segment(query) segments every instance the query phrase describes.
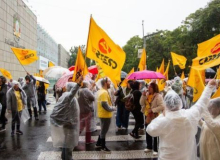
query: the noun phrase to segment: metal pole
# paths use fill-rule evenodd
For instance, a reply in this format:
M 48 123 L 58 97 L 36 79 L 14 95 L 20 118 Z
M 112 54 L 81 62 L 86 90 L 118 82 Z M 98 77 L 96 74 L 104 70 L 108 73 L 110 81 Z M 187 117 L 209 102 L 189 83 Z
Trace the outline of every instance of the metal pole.
M 144 34 L 144 20 L 142 20 L 142 24 L 143 36 L 143 47 L 146 51 L 146 42 Z

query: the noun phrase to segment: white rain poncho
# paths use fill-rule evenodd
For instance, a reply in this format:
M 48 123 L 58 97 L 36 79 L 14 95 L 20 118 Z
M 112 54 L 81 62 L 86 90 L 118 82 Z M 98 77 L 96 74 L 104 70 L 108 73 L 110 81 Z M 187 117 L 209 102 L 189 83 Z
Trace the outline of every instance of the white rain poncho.
M 51 134 L 53 142 L 53 146 L 55 147 L 68 148 L 73 148 L 78 145 L 79 135 L 79 106 L 75 96 L 80 86 L 77 84 L 73 82 L 68 82 L 66 87 L 67 91 L 60 97 L 57 103 L 54 107 L 53 111 L 50 117 L 51 127 Z
M 215 113 L 216 111 L 218 115 L 215 115 L 217 116 L 213 118 L 210 113 L 209 113 L 207 109 L 206 111 L 203 115 L 204 121 L 201 121 L 202 126 L 202 130 L 200 138 L 200 154 L 201 160 L 219 160 L 220 158 L 220 98 L 216 98 L 216 99 L 211 100 L 209 104 L 209 107 L 211 107 L 215 108 Z
M 165 112 L 165 116 L 162 114 L 152 121 L 148 126 L 146 130 L 148 134 L 154 137 L 159 136 L 160 141 L 159 144 L 159 160 L 197 160 L 196 152 L 197 154 L 195 136 L 197 132 L 197 127 L 198 123 L 201 118 L 201 114 L 204 108 L 206 108 L 210 98 L 212 91 L 216 86 L 207 85 L 202 95 L 195 105 L 188 109 L 187 110 L 183 109 L 177 109 L 183 107 L 179 106 L 181 105 L 181 101 L 177 94 L 172 91 L 168 92 L 164 99 L 166 105 Z

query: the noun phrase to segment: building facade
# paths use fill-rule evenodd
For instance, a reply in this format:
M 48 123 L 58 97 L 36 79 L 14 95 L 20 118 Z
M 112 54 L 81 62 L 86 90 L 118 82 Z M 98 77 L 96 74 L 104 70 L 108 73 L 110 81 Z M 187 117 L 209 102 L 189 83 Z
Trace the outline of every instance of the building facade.
M 30 10 L 22 0 L 0 0 L 0 68 L 3 68 L 9 71 L 15 80 L 26 75 L 26 71 L 28 72 L 32 74 L 37 72 L 37 62 L 31 64 L 27 66 L 24 66 L 26 70 L 27 71 L 24 70 L 15 56 L 12 52 L 11 47 L 23 48 L 28 49 L 36 50 L 37 48 L 37 18 L 35 14 Z
M 64 67 L 64 68 L 68 68 L 68 62 L 70 58 L 70 56 L 69 52 L 66 51 L 64 47 L 60 44 L 58 44 L 58 65 Z
M 37 25 L 37 52 L 40 59 L 38 63 L 39 68 L 37 69 L 42 70 L 47 69 L 49 61 L 51 61 L 54 65 L 58 65 L 58 45 L 55 41 L 43 28 L 43 27 L 38 24 Z

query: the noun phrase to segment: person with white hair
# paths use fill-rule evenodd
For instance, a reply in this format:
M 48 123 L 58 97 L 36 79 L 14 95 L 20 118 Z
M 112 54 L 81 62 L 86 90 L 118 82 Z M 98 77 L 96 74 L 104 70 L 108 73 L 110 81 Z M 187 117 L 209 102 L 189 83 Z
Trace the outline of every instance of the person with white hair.
M 86 131 L 85 140 L 86 144 L 96 143 L 95 142 L 95 141 L 91 139 L 91 125 L 92 113 L 94 112 L 94 108 L 93 103 L 95 101 L 95 97 L 92 92 L 89 88 L 89 82 L 85 81 L 83 81 L 83 86 L 79 89 L 78 94 L 78 101 L 80 108 L 80 134 L 84 129 L 85 127 Z
M 200 138 L 200 156 L 201 160 L 219 160 L 220 156 L 220 98 L 216 98 L 211 100 L 208 106 L 208 110 L 205 111 L 207 112 L 203 114 L 204 122 L 202 119 L 200 123 L 202 126 L 202 130 Z
M 165 104 L 165 108 L 164 112 L 151 122 L 148 126 L 146 130 L 148 134 L 154 137 L 159 136 L 160 141 L 159 144 L 159 160 L 197 160 L 196 152 L 197 154 L 195 136 L 197 132 L 197 126 L 203 112 L 203 111 L 207 106 L 209 102 L 211 94 L 216 85 L 216 81 L 212 79 L 206 87 L 197 103 L 189 109 L 181 109 L 183 104 L 181 99 L 178 94 L 173 91 L 169 91 L 164 98 Z
M 14 80 L 12 83 L 12 87 L 8 90 L 7 95 L 7 108 L 9 113 L 12 113 L 12 129 L 11 136 L 13 137 L 15 134 L 15 124 L 16 126 L 16 134 L 21 135 L 24 133 L 20 130 L 20 123 L 21 119 L 22 111 L 27 103 L 27 97 L 24 91 L 20 85 L 20 83 Z
M 75 96 L 81 85 L 83 78 L 84 77 L 80 77 L 78 84 L 73 82 L 67 82 L 66 87 L 66 92 L 64 92 L 55 105 L 51 115 L 50 114 L 51 130 L 51 135 L 53 142 L 53 146 L 58 148 L 62 148 L 61 159 L 64 160 L 72 160 L 72 151 L 74 147 L 78 145 L 79 135 L 79 106 L 77 100 Z

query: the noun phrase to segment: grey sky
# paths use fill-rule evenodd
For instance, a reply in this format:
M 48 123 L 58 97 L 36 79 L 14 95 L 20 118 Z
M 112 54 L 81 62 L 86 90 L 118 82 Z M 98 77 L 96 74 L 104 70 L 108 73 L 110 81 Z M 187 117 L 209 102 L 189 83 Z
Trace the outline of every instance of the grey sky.
M 38 23 L 54 38 L 56 42 L 62 44 L 68 51 L 71 46 L 86 44 L 88 32 L 90 15 L 91 14 L 98 25 L 110 36 L 113 41 L 121 46 L 125 45 L 130 38 L 135 35 L 142 37 L 142 20 L 144 20 L 145 30 L 145 34 L 156 31 L 156 29 L 165 29 L 172 30 L 181 25 L 181 23 L 189 14 L 194 12 L 200 8 L 204 8 L 210 0 L 26 0 L 27 4 L 33 7 L 30 9 L 34 10 L 38 18 Z

